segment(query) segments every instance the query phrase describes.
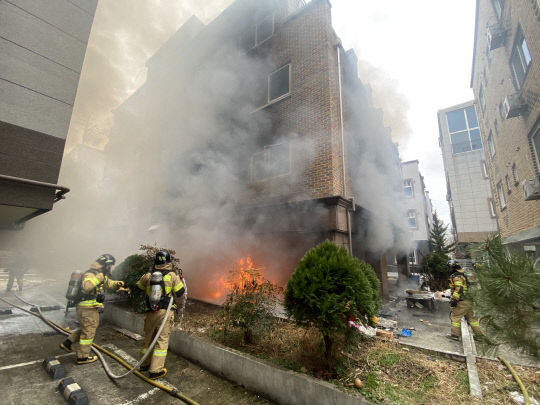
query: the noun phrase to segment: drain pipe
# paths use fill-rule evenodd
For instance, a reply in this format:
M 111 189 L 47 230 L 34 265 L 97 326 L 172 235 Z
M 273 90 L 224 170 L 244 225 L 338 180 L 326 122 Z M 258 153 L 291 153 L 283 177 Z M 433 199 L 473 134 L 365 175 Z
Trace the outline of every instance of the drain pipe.
M 346 200 L 347 198 L 347 188 L 346 183 L 347 179 L 346 175 L 345 156 L 345 143 L 344 130 L 343 107 L 342 82 L 341 64 L 341 60 L 340 56 L 342 47 L 340 42 L 336 46 L 337 55 L 338 73 L 339 100 L 340 118 L 341 151 L 342 153 L 342 168 L 343 190 L 343 195 Z M 353 256 L 352 233 L 351 226 L 350 213 L 350 209 L 346 208 L 347 223 L 349 244 L 349 253 Z M 354 208 L 354 203 L 352 199 L 351 200 L 353 204 L 353 210 Z

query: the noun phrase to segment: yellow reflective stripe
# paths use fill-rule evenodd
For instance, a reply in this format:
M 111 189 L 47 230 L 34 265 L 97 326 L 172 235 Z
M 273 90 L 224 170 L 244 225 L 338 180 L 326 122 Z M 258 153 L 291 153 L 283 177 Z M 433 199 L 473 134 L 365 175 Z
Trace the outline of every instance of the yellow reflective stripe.
M 170 294 L 172 288 L 169 286 L 165 286 L 165 294 L 168 295 L 169 295 L 169 292 Z
M 454 284 L 457 286 L 461 286 L 464 284 L 460 281 L 456 281 Z
M 94 299 L 90 300 L 87 300 L 79 302 L 78 305 L 85 306 L 92 306 L 98 304 L 100 304 Z
M 94 276 L 90 277 L 88 277 L 84 280 L 86 281 L 90 281 L 95 287 L 99 284 L 99 280 Z
M 455 327 L 459 327 L 460 326 L 460 322 L 451 322 L 451 325 Z
M 93 340 L 94 339 L 80 339 L 79 342 L 80 345 L 88 345 L 92 344 Z
M 136 284 L 136 285 L 139 289 L 144 290 L 146 289 L 146 287 L 142 285 L 142 284 L 139 280 Z
M 140 354 L 145 354 L 147 352 L 148 348 L 141 348 L 140 352 L 142 353 Z
M 460 298 L 458 297 L 460 296 L 459 293 L 455 292 L 451 295 L 454 297 Z
M 167 275 L 163 276 L 163 281 L 166 282 L 170 282 L 171 280 L 171 275 L 169 274 L 165 274 Z
M 167 350 L 160 350 L 154 349 L 153 354 L 155 356 L 166 356 L 167 354 Z
M 182 289 L 184 286 L 182 282 L 179 283 L 175 286 L 173 288 L 173 292 L 175 292 L 175 293 Z
M 473 326 L 479 326 L 479 321 L 474 321 L 476 322 L 470 322 L 470 325 Z

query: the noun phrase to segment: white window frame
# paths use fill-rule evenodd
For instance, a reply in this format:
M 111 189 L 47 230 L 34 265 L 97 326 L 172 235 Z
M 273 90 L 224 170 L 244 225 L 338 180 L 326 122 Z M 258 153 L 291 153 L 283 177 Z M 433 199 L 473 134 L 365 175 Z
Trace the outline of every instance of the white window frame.
M 269 179 L 272 179 L 287 176 L 291 174 L 291 146 L 290 142 L 282 142 L 277 144 L 265 145 L 262 151 L 257 152 L 252 155 L 250 159 L 250 181 L 253 182 L 265 181 Z M 268 151 L 273 147 L 280 146 L 282 145 L 287 145 L 288 149 L 288 169 L 286 173 L 282 173 L 272 176 L 267 175 L 268 165 Z M 254 168 L 254 158 L 258 155 L 260 155 L 263 154 L 265 174 L 262 178 L 256 179 L 253 178 Z
M 482 177 L 484 177 L 484 179 L 489 179 L 489 174 L 487 166 L 487 163 L 483 158 L 480 162 L 480 163 L 482 166 Z
M 531 146 L 533 154 L 533 159 L 534 159 L 536 163 L 536 167 L 540 170 L 540 150 L 536 150 L 534 138 L 536 137 L 540 137 L 540 124 L 539 124 L 533 129 L 532 134 L 529 139 L 530 139 Z
M 507 205 L 505 196 L 504 189 L 502 182 L 502 180 L 500 180 L 497 184 L 497 190 L 501 211 L 505 209 Z
M 532 61 L 532 57 L 524 35 L 521 27 L 518 27 L 515 43 L 514 43 L 510 57 L 510 67 L 515 84 L 517 89 L 521 89 L 526 79 L 528 71 Z M 515 69 L 513 61 L 516 55 L 516 52 L 523 72 L 523 79 L 520 81 L 517 73 Z M 527 55 L 526 56 L 523 46 L 524 44 L 527 51 Z M 528 55 L 528 61 L 526 60 Z
M 502 16 L 502 14 L 504 7 L 504 0 L 492 0 L 493 7 L 494 7 L 497 18 L 498 19 L 500 20 Z
M 472 144 L 471 136 L 471 132 L 476 129 L 480 132 L 479 126 L 471 127 L 469 123 L 469 119 L 466 111 L 468 107 L 466 107 L 446 112 L 446 122 L 449 136 L 450 140 L 450 145 L 452 149 L 453 154 L 467 153 L 476 150 L 483 150 L 483 142 L 481 148 L 477 148 L 473 149 Z M 465 130 L 461 130 L 452 132 L 450 130 L 450 124 L 448 118 L 448 113 L 457 111 L 461 111 L 464 115 L 465 123 L 466 125 Z M 469 141 L 469 145 L 470 149 L 465 151 L 457 152 L 454 151 L 454 144 L 452 141 L 452 135 L 458 133 L 465 132 L 466 130 Z M 473 105 L 474 110 L 476 118 L 478 124 L 478 116 L 477 111 L 475 106 Z M 481 139 L 481 133 L 480 135 L 480 141 Z
M 270 104 L 274 103 L 290 95 L 291 93 L 291 63 L 289 63 L 282 66 L 274 71 L 268 75 L 267 80 L 267 103 Z M 285 68 L 288 68 L 288 92 L 277 97 L 273 99 L 270 99 L 270 84 L 272 75 L 276 74 L 276 73 Z
M 407 213 L 408 225 L 409 229 L 418 229 L 418 225 L 417 216 L 416 210 L 408 210 Z M 410 219 L 412 219 L 414 218 L 415 225 L 413 226 L 409 223 Z M 414 215 L 411 215 L 412 214 Z
M 496 218 L 496 211 L 494 202 L 492 198 L 488 198 L 488 203 L 490 214 L 492 218 Z
M 408 258 L 409 264 L 416 265 L 418 264 L 418 258 L 416 249 L 412 249 L 409 253 Z M 411 261 L 411 260 L 411 255 L 412 253 L 413 261 Z
M 265 42 L 273 36 L 275 32 L 275 18 L 273 13 L 272 13 L 259 20 L 255 25 L 255 48 Z M 272 20 L 272 30 L 271 35 L 267 37 L 259 41 L 258 35 L 259 37 L 258 31 L 259 27 L 263 21 L 264 21 L 269 18 L 273 19 Z
M 403 187 L 404 193 L 407 198 L 414 198 L 414 192 L 413 179 L 411 178 L 407 179 L 404 179 L 403 182 Z M 410 188 L 411 192 L 410 196 L 405 190 Z

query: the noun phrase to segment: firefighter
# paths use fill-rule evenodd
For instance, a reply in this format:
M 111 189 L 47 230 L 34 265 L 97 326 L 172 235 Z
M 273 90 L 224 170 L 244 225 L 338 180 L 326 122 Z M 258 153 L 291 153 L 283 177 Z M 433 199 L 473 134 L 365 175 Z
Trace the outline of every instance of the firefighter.
M 147 357 L 145 361 L 140 367 L 141 372 L 149 371 L 149 378 L 156 379 L 166 376 L 167 370 L 164 366 L 167 353 L 169 338 L 174 326 L 174 314 L 179 305 L 178 299 L 184 294 L 185 290 L 184 284 L 176 272 L 174 272 L 170 254 L 166 251 L 161 251 L 156 253 L 153 269 L 153 274 L 149 272 L 143 275 L 137 283 L 137 286 L 146 293 L 147 311 L 144 326 L 144 332 L 145 336 L 141 350 L 141 357 L 145 355 L 163 321 L 165 324 L 153 349 L 153 353 Z M 172 296 L 174 303 L 167 319 L 165 321 L 166 310 Z
M 80 328 L 72 333 L 65 341 L 60 344 L 60 348 L 68 352 L 72 351 L 72 344 L 78 342 L 77 357 L 76 364 L 85 364 L 95 362 L 99 357 L 90 354 L 91 349 L 96 330 L 99 324 L 99 314 L 103 309 L 103 303 L 104 299 L 103 288 L 117 290 L 125 285 L 123 281 L 117 281 L 110 279 L 111 269 L 115 262 L 115 258 L 109 254 L 104 254 L 99 257 L 90 265 L 90 269 L 84 273 L 80 292 L 76 309 Z
M 480 327 L 478 319 L 474 317 L 473 308 L 473 304 L 467 293 L 469 285 L 468 279 L 460 265 L 453 260 L 450 260 L 448 264 L 449 269 L 452 274 L 449 279 L 451 292 L 451 299 L 450 304 L 451 310 L 450 314 L 451 326 L 451 333 L 447 335 L 448 339 L 459 341 L 461 333 L 461 318 L 464 317 L 472 328 L 476 339 L 478 337 L 483 337 L 483 333 Z
M 25 269 L 20 267 L 11 267 L 9 270 L 9 276 L 6 289 L 6 292 L 10 292 L 16 278 L 17 282 L 18 291 L 22 293 L 23 285 L 23 281 L 24 277 Z

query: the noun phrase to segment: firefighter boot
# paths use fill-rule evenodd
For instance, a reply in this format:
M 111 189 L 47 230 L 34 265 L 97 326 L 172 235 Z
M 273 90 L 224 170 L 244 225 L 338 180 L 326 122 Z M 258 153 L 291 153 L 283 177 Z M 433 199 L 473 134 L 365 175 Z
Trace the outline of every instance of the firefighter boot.
M 153 380 L 155 380 L 163 377 L 167 374 L 167 370 L 168 369 L 164 368 L 159 372 L 154 373 L 150 372 L 149 374 L 149 378 Z
M 460 337 L 456 335 L 452 334 L 447 334 L 446 337 L 451 340 L 458 341 L 460 340 Z
M 95 355 L 91 355 L 85 358 L 77 358 L 76 364 L 80 365 L 83 364 L 87 364 L 92 363 L 98 360 L 98 357 Z
M 67 338 L 64 342 L 60 343 L 59 347 L 67 352 L 71 352 L 73 351 L 72 346 L 72 342 L 68 339 Z

